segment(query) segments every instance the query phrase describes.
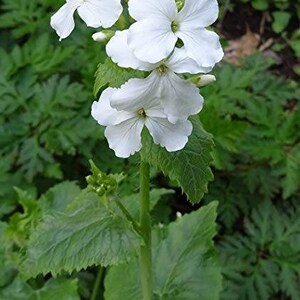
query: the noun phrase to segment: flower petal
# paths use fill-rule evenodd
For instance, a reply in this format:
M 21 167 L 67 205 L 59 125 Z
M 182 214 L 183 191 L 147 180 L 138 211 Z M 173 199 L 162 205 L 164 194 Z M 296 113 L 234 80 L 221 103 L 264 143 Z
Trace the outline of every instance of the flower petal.
M 73 16 L 76 9 L 80 6 L 80 2 L 75 0 L 76 1 L 69 1 L 60 8 L 51 18 L 50 24 L 60 38 L 60 40 L 64 39 L 70 35 L 73 30 L 75 26 L 74 18 Z
M 138 117 L 132 118 L 114 126 L 108 126 L 105 131 L 105 135 L 109 143 L 109 147 L 115 151 L 116 156 L 123 158 L 126 158 L 138 151 L 142 148 L 141 138 L 141 134 L 144 124 L 144 120 Z
M 102 92 L 101 96 L 98 102 L 94 101 L 92 105 L 91 113 L 93 118 L 101 125 L 106 126 L 119 124 L 124 121 L 132 118 L 137 116 L 137 114 L 124 111 L 117 111 L 116 109 L 112 108 L 110 104 L 110 100 L 111 96 L 115 93 L 116 89 L 110 88 L 108 88 Z
M 185 0 L 185 4 L 183 8 L 178 15 L 178 20 L 182 25 L 183 23 L 186 25 L 199 28 L 200 27 L 205 27 L 209 26 L 215 22 L 218 16 L 219 11 L 218 4 L 217 0 Z
M 82 4 L 78 9 L 78 13 L 80 16 L 89 27 L 97 28 L 101 26 L 105 28 L 111 27 L 118 19 L 123 10 L 120 0 L 85 0 Z
M 131 68 L 144 71 L 150 71 L 154 69 L 157 65 L 144 62 L 135 57 L 132 50 L 129 47 L 127 43 L 128 30 L 124 30 L 122 31 L 116 31 L 115 35 L 110 40 L 106 47 L 106 51 L 113 61 L 118 64 L 118 66 L 125 68 Z
M 219 41 L 219 37 L 216 33 L 203 29 L 193 29 L 185 28 L 183 25 L 176 34 L 184 43 L 185 48 L 188 56 L 196 61 L 199 65 L 204 68 L 211 68 L 223 58 L 224 54 L 221 45 Z
M 174 0 L 130 0 L 128 4 L 129 6 L 129 12 L 132 18 L 133 17 L 137 21 L 154 16 L 159 16 L 157 17 L 164 16 L 166 17 L 170 20 L 174 20 L 177 14 L 177 10 L 176 5 Z
M 159 95 L 159 82 L 160 78 L 157 76 L 156 72 L 152 72 L 147 78 L 143 79 L 131 79 L 126 83 L 119 88 L 111 97 L 111 107 L 118 109 L 116 110 L 136 111 L 146 106 L 148 107 L 149 103 Z
M 185 120 L 191 115 L 196 114 L 200 112 L 203 106 L 204 99 L 199 93 L 198 88 L 191 83 L 178 77 L 175 73 L 170 72 L 162 76 L 160 81 L 161 89 L 161 103 L 164 108 L 164 112 L 168 115 L 168 119 L 173 123 L 179 120 Z
M 196 62 L 196 61 L 187 56 L 186 50 L 185 47 L 181 47 L 183 48 L 176 48 L 170 58 L 166 61 L 165 65 L 171 70 L 176 73 L 182 74 L 183 73 L 197 74 L 200 73 L 206 73 L 210 72 L 212 68 L 207 68 L 199 66 Z
M 171 27 L 171 22 L 166 18 L 149 18 L 137 22 L 132 25 L 129 29 L 128 39 L 128 43 L 129 47 L 133 50 L 134 55 L 139 59 L 151 63 L 156 63 L 166 58 L 173 50 L 175 46 L 177 39 L 176 35 L 172 32 Z
M 187 120 L 183 122 L 179 122 L 175 124 L 170 123 L 166 118 L 147 118 L 145 124 L 153 138 L 155 144 L 159 144 L 167 149 L 167 151 L 172 152 L 180 150 L 185 146 L 188 141 L 188 137 L 192 132 L 192 126 L 191 122 Z

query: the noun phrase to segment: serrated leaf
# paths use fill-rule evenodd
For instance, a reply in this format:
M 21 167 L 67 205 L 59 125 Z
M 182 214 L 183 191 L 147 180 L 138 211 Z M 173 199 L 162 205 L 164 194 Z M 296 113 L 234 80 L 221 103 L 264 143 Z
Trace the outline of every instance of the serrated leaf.
M 221 289 L 221 279 L 220 270 L 216 253 L 214 249 L 212 239 L 216 232 L 215 217 L 216 219 L 216 202 L 190 214 L 184 216 L 164 229 L 160 229 L 156 234 L 154 241 L 153 261 L 154 275 L 154 299 L 169 300 L 193 300 L 197 299 L 206 300 L 215 300 L 219 299 L 219 293 Z M 105 280 L 105 299 L 110 300 L 138 300 L 142 299 L 139 270 L 137 259 L 129 264 L 111 267 Z
M 141 239 L 132 228 L 131 224 L 123 218 L 106 209 L 95 195 L 90 193 L 84 201 L 93 204 L 71 212 L 52 216 L 48 216 L 36 229 L 30 238 L 25 265 L 25 269 L 28 269 L 28 275 L 33 277 L 41 273 L 45 274 L 50 272 L 54 275 L 58 274 L 64 271 L 70 272 L 86 268 L 93 265 L 101 265 L 106 266 L 120 263 L 126 261 L 133 255 L 134 255 L 141 244 Z
M 149 136 L 143 140 L 142 159 L 148 162 L 152 165 L 159 168 L 166 175 L 168 175 L 171 180 L 176 180 L 184 192 L 185 192 L 192 203 L 199 203 L 207 189 L 208 182 L 213 179 L 213 175 L 209 166 L 212 161 L 211 153 L 213 146 L 213 141 L 211 135 L 204 131 L 198 119 L 193 117 L 192 121 L 194 129 L 185 148 L 176 152 L 168 152 L 163 148 L 154 144 Z
M 120 86 L 131 78 L 143 78 L 144 76 L 144 72 L 139 71 L 128 68 L 127 69 L 118 67 L 118 65 L 112 62 L 111 58 L 107 58 L 103 64 L 101 62 L 98 66 L 98 68 L 95 75 L 94 96 L 96 97 L 101 88 L 102 88 L 108 84 L 111 87 L 120 87 Z

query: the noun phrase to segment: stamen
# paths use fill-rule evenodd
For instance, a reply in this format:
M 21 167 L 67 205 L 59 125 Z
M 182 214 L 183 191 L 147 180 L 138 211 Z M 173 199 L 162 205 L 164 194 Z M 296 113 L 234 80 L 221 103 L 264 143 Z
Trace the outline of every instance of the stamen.
M 172 31 L 173 33 L 177 32 L 179 28 L 179 24 L 175 21 L 174 20 L 171 24 Z
M 144 118 L 147 116 L 145 111 L 142 107 L 139 111 L 138 109 L 138 115 L 139 115 Z

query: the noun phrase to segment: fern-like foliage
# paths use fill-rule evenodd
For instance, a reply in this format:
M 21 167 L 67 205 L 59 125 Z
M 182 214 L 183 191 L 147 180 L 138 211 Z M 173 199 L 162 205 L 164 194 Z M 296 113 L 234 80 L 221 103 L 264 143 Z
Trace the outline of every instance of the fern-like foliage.
M 277 299 L 276 296 L 280 295 L 289 297 L 293 300 L 300 300 L 300 289 L 299 285 L 300 275 L 300 212 L 299 207 L 296 202 L 292 202 L 288 205 L 277 208 L 269 202 L 265 201 L 252 211 L 251 216 L 244 221 L 244 233 L 240 233 L 225 237 L 220 246 L 220 251 L 222 255 L 224 279 L 224 288 L 223 299 L 254 300 L 262 300 Z

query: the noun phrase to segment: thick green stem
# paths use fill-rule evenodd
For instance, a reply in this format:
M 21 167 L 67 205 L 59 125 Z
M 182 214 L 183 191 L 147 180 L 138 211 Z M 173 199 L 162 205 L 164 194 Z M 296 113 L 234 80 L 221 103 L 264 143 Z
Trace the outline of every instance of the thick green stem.
M 150 168 L 148 163 L 141 161 L 140 174 L 140 226 L 145 245 L 140 248 L 140 260 L 141 276 L 143 295 L 143 300 L 152 300 L 153 289 L 152 284 L 152 254 L 151 231 L 150 206 L 149 186 L 150 184 Z
M 102 281 L 104 271 L 104 267 L 102 267 L 100 266 L 98 271 L 96 279 L 94 285 L 92 295 L 90 299 L 91 300 L 96 300 L 97 298 L 98 293 L 100 286 L 100 285 Z

